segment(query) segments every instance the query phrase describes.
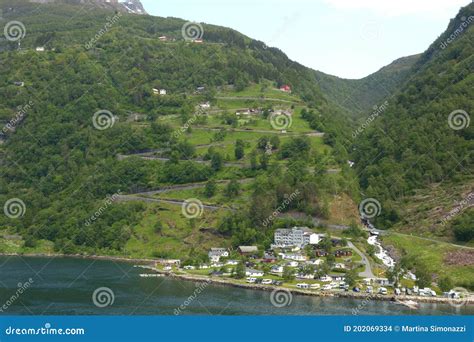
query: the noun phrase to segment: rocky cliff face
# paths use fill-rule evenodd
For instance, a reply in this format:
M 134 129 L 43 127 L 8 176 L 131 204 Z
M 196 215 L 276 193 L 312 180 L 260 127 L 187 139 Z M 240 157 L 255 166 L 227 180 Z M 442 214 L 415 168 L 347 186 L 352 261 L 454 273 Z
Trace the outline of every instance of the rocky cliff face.
M 140 0 L 127 0 L 129 1 L 122 2 L 121 5 L 125 7 L 129 13 L 142 14 L 147 14 Z

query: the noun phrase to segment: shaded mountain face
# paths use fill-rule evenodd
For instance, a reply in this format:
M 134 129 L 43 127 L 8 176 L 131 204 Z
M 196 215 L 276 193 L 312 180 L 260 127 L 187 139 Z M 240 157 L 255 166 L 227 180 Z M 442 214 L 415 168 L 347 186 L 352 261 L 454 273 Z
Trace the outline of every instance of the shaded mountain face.
M 354 144 L 354 154 L 362 186 L 366 192 L 367 196 L 377 198 L 385 208 L 384 213 L 379 219 L 379 223 L 388 227 L 404 218 L 398 217 L 395 209 L 403 199 L 412 195 L 415 189 L 451 181 L 459 183 L 472 182 L 466 177 L 473 172 L 474 128 L 471 121 L 474 110 L 474 100 L 471 93 L 474 88 L 474 3 L 463 8 L 450 23 L 447 29 L 417 60 L 410 72 L 409 79 L 395 92 L 395 96 L 387 99 L 387 104 L 383 111 L 374 115 L 368 120 L 353 134 Z M 430 206 L 437 205 L 436 200 Z
M 362 79 L 344 79 L 316 71 L 316 77 L 323 93 L 329 100 L 348 111 L 355 118 L 365 116 L 372 111 L 373 107 L 382 103 L 385 98 L 391 96 L 404 82 L 411 73 L 411 69 L 421 55 L 414 55 L 400 58 L 376 72 Z

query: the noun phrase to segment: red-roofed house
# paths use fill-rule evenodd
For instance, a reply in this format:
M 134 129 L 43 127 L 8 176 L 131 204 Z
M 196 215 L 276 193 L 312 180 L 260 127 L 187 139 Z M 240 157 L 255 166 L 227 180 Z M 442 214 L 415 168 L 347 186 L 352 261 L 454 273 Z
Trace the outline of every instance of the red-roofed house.
M 286 92 L 291 93 L 291 87 L 288 85 L 282 85 L 280 88 L 280 90 Z

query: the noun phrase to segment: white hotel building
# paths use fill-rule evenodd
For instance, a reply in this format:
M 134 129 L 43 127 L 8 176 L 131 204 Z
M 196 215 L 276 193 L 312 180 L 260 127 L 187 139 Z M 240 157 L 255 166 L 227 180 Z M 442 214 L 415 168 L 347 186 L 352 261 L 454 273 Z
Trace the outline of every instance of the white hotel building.
M 274 248 L 297 247 L 301 248 L 309 244 L 313 245 L 318 244 L 321 240 L 321 236 L 313 232 L 307 227 L 294 227 L 290 229 L 277 229 L 274 234 L 274 244 L 271 246 Z

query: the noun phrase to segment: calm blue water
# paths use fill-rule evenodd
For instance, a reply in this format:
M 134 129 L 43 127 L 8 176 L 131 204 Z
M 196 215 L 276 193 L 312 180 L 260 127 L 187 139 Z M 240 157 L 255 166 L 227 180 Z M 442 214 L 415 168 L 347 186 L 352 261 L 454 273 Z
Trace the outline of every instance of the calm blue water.
M 50 315 L 84 315 L 88 314 L 107 315 L 173 315 L 176 309 L 184 304 L 181 314 L 188 315 L 351 315 L 354 308 L 361 304 L 362 300 L 294 296 L 291 305 L 281 308 L 274 307 L 270 301 L 270 292 L 250 290 L 216 285 L 205 286 L 194 300 L 187 301 L 189 297 L 197 293 L 198 283 L 174 280 L 167 278 L 141 278 L 138 274 L 147 272 L 128 263 L 68 258 L 0 257 L 0 304 L 9 303 L 1 314 Z M 473 306 L 456 309 L 448 305 L 424 304 L 416 311 L 387 302 L 369 301 L 359 312 L 363 315 L 389 315 L 412 314 L 435 315 L 474 314 Z M 105 286 L 113 291 L 114 299 L 112 304 L 102 308 L 95 306 L 92 299 L 95 289 Z M 11 299 L 30 277 L 33 281 L 31 286 L 15 299 Z

